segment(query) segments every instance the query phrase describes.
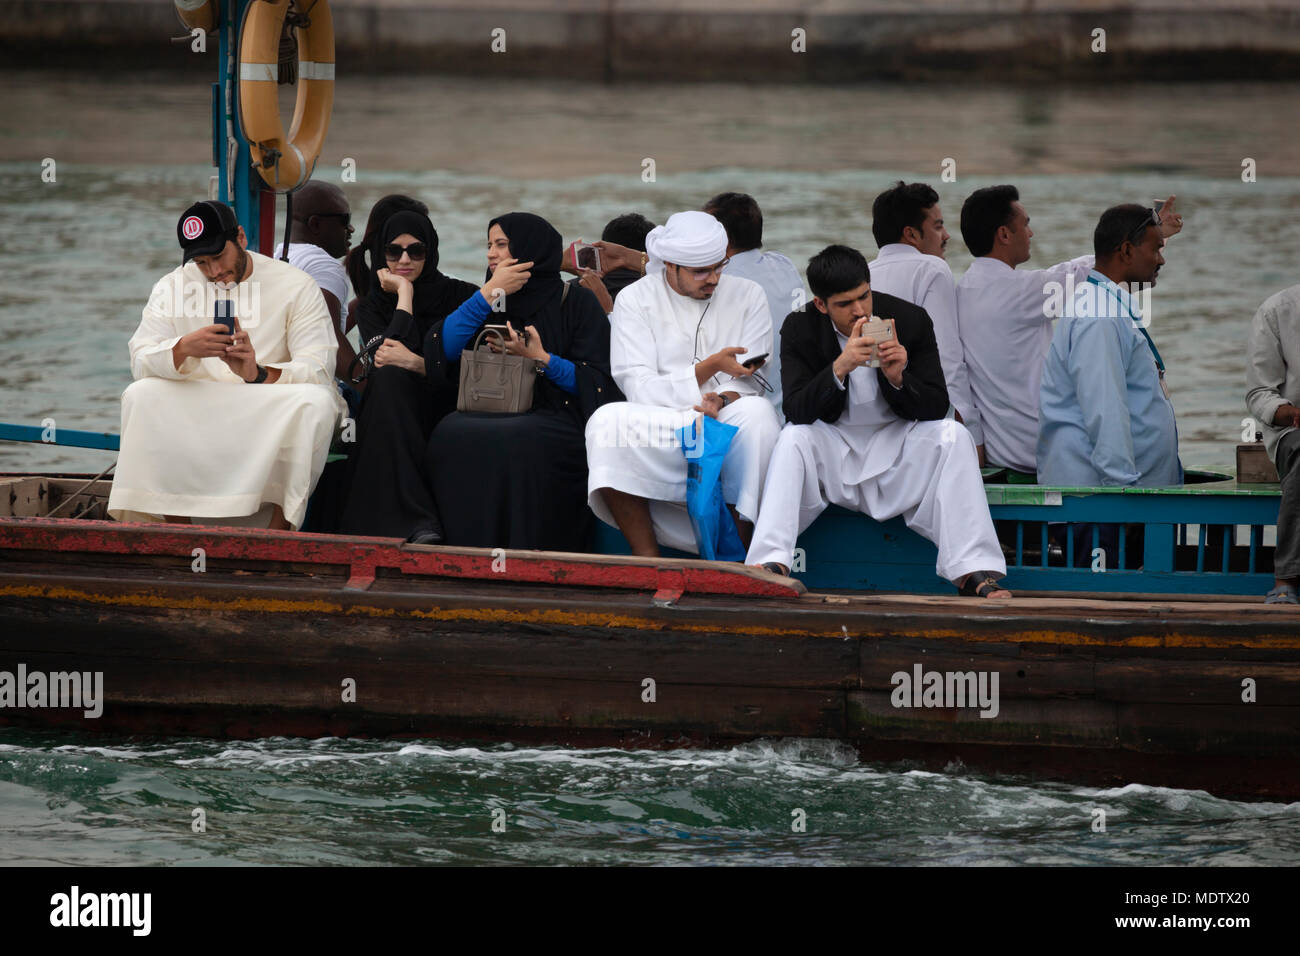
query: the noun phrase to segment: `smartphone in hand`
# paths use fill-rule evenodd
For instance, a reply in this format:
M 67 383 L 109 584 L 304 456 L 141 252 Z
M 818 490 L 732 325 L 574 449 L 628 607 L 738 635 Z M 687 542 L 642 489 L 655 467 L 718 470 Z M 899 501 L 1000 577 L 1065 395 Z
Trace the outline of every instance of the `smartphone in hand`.
M 220 299 L 215 301 L 214 308 L 214 324 L 224 325 L 232 337 L 235 331 L 234 302 L 230 300 Z
M 577 269 L 588 269 L 601 272 L 599 248 L 591 244 L 577 242 L 574 246 L 574 264 Z
M 894 320 L 890 318 L 881 318 L 873 315 L 868 321 L 861 326 L 860 337 L 873 339 L 875 344 L 872 348 L 872 358 L 866 365 L 872 368 L 880 368 L 880 361 L 878 355 L 878 346 L 887 341 L 895 340 Z
M 745 360 L 741 363 L 744 368 L 749 369 L 753 369 L 758 367 L 764 362 L 770 353 L 762 353 L 759 355 Z

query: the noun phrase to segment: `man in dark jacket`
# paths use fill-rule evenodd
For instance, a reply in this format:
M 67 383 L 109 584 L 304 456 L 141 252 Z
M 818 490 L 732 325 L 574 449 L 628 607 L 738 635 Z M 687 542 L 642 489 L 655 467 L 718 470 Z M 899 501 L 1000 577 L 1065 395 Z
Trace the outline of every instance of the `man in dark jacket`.
M 772 455 L 748 562 L 787 574 L 797 537 L 831 503 L 867 514 L 880 522 L 901 514 L 908 526 L 938 545 L 937 574 L 955 583 L 962 593 L 984 597 L 1011 597 L 995 583 L 1007 571 L 985 499 L 973 438 L 963 427 L 944 417 L 950 404 L 931 321 L 924 309 L 889 295 L 871 293 L 868 263 L 857 250 L 833 244 L 810 259 L 806 277 L 815 299 L 802 311 L 789 314 L 780 331 L 786 424 Z M 894 337 L 877 340 L 862 329 L 876 318 L 893 319 Z

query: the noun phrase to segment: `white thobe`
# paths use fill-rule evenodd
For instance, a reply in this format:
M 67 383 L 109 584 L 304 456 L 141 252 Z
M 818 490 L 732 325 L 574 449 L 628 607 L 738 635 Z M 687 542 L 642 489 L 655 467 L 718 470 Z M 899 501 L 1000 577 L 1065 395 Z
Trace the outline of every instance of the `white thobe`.
M 643 278 L 625 288 L 617 298 L 611 320 L 611 372 L 628 401 L 603 405 L 590 417 L 586 429 L 590 507 L 606 524 L 616 524 L 599 490 L 606 487 L 648 499 L 657 541 L 682 551 L 698 551 L 686 508 L 687 460 L 674 432 L 700 415 L 692 410 L 707 392 L 736 392 L 742 397 L 723 408 L 717 419 L 738 427 L 723 463 L 721 481 L 724 498 L 747 520 L 753 521 L 758 513 L 764 476 L 780 427 L 773 407 L 750 377 L 713 376 L 702 384 L 696 382 L 695 364 L 726 347 L 743 346 L 750 356 L 773 351 L 773 331 L 769 307 L 762 289 L 755 282 L 724 274 L 709 300 L 696 300 L 673 292 L 663 271 Z
M 902 514 L 907 526 L 938 545 L 936 573 L 953 582 L 976 570 L 1005 574 L 1006 567 L 989 512 L 972 435 L 954 420 L 913 421 L 900 418 L 885 401 L 875 369 L 860 367 L 850 373 L 849 397 L 844 411 L 834 424 L 818 420 L 810 425 L 786 425 L 771 456 L 762 505 L 746 564 L 776 562 L 790 568 L 797 537 L 832 503 L 883 521 Z M 843 348 L 848 339 L 837 333 Z
M 803 282 L 792 260 L 782 254 L 755 249 L 737 253 L 730 257 L 725 274 L 745 278 L 758 283 L 766 295 L 774 331 L 774 347 L 760 371 L 774 391 L 767 394 L 778 414 L 778 418 L 783 422 L 780 353 L 780 330 L 786 317 L 792 312 L 804 310 L 807 300 Z
M 959 332 L 954 282 L 950 268 L 943 258 L 926 254 L 906 243 L 890 243 L 882 247 L 877 258 L 869 264 L 872 290 L 895 296 L 925 309 L 932 322 L 950 401 L 971 433 L 977 445 L 984 442 L 978 411 L 972 400 L 965 359 Z
M 1040 270 L 1018 270 L 993 257 L 976 258 L 956 286 L 958 326 L 973 402 L 979 410 L 987 463 L 1032 473 L 1036 470 L 1039 398 L 1043 364 L 1051 344 L 1055 314 L 1049 303 L 1061 301 L 1062 288 L 1069 282 L 1082 285 L 1095 262 L 1094 256 L 1087 255 Z
M 336 346 L 325 302 L 316 283 L 298 268 L 252 252 L 253 274 L 229 294 L 219 292 L 191 262 L 157 282 L 129 345 L 133 383 L 123 392 L 120 455 L 108 506 L 109 516 L 122 521 L 159 520 L 165 515 L 228 519 L 269 516 L 270 506 L 279 504 L 292 527 L 301 526 L 312 489 L 322 470 L 344 404 L 333 383 Z M 214 298 L 233 298 L 240 328 L 248 332 L 259 365 L 282 370 L 275 384 L 253 385 L 245 382 L 218 358 L 188 358 L 177 369 L 171 349 L 183 335 L 213 323 Z

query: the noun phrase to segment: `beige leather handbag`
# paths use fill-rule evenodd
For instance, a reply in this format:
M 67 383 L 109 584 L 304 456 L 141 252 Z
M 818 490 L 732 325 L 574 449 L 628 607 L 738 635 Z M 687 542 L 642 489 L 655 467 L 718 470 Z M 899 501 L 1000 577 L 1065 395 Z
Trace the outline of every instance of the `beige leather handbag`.
M 506 338 L 495 328 L 488 327 L 481 330 L 476 336 L 471 348 L 463 350 L 461 358 L 457 410 L 463 412 L 506 413 L 519 413 L 531 410 L 536 379 L 540 367 L 536 360 L 491 350 L 486 342 L 490 336 L 497 336 L 503 344 Z

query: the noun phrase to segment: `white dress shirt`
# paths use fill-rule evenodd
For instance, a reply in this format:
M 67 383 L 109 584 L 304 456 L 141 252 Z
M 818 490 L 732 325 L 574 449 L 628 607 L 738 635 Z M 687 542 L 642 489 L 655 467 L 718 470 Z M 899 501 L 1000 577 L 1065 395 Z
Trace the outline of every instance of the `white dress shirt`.
M 891 243 L 882 247 L 877 258 L 869 264 L 872 289 L 903 299 L 925 309 L 932 322 L 950 401 L 971 433 L 977 445 L 983 443 L 983 434 L 978 411 L 972 399 L 964 353 L 959 333 L 955 288 L 950 268 L 942 258 L 926 254 L 906 243 Z
M 288 263 L 305 272 L 313 278 L 322 291 L 331 293 L 340 305 L 339 327 L 342 332 L 346 323 L 347 304 L 351 296 L 350 286 L 344 266 L 320 247 L 310 243 L 298 243 L 290 242 L 288 250 Z M 277 244 L 271 257 L 278 259 L 281 253 L 282 244 Z
M 785 319 L 791 312 L 803 310 L 807 301 L 802 280 L 798 271 L 790 259 L 782 254 L 754 249 L 732 255 L 724 274 L 752 280 L 762 288 L 766 296 L 773 326 L 774 339 L 772 352 L 760 369 L 760 373 L 773 389 L 767 396 L 773 403 L 780 419 L 784 421 L 782 406 L 783 395 L 780 359 L 780 330 Z
M 1061 289 L 1068 281 L 1081 286 L 1094 266 L 1094 256 L 1087 255 L 1040 270 L 1016 270 L 1000 260 L 988 256 L 975 259 L 956 286 L 958 326 L 973 401 L 979 412 L 987 463 L 1035 473 L 1041 377 L 1045 358 L 1052 343 L 1054 313 L 1047 303 L 1061 300 Z

